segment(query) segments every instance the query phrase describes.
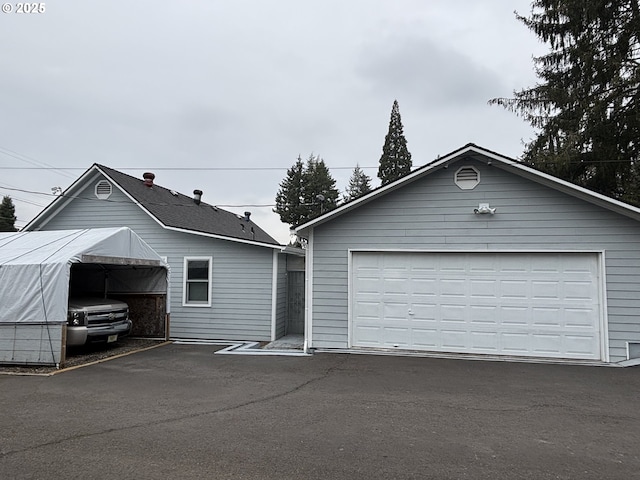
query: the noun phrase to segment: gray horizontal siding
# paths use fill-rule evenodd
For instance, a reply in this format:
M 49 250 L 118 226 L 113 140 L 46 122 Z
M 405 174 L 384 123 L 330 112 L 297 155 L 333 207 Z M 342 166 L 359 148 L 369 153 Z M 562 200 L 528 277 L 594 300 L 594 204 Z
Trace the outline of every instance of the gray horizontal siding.
M 496 166 L 488 166 L 478 162 L 470 161 L 456 164 L 455 168 L 442 169 L 358 208 L 314 229 L 313 246 L 313 346 L 320 348 L 343 348 L 347 346 L 348 327 L 347 318 L 348 293 L 347 250 L 352 249 L 482 250 L 605 250 L 608 314 L 611 361 L 626 359 L 626 341 L 640 341 L 640 333 L 636 327 L 640 322 L 640 224 L 634 220 L 509 173 Z M 461 190 L 453 182 L 454 171 L 461 165 L 474 165 L 481 173 L 481 182 L 474 190 Z M 488 203 L 498 210 L 494 216 L 474 215 L 473 210 L 480 203 Z
M 271 337 L 273 249 L 243 244 L 164 229 L 115 187 L 109 200 L 98 200 L 93 196 L 94 186 L 100 179 L 90 182 L 90 184 L 81 195 L 90 199 L 73 199 L 41 229 L 48 230 L 129 226 L 160 255 L 166 257 L 171 268 L 170 291 L 171 306 L 170 311 L 171 316 L 170 331 L 173 338 L 268 341 Z M 183 273 L 184 257 L 201 256 L 212 257 L 213 270 L 211 307 L 186 307 L 182 305 Z

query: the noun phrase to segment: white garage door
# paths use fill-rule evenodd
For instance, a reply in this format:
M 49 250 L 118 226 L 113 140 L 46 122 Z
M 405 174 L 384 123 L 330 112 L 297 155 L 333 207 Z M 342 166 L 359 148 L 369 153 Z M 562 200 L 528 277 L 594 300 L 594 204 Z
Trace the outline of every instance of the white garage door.
M 355 252 L 352 257 L 351 344 L 355 347 L 366 347 L 500 355 L 546 357 L 596 360 L 601 358 L 600 320 L 601 316 L 598 254 L 585 253 L 425 253 Z

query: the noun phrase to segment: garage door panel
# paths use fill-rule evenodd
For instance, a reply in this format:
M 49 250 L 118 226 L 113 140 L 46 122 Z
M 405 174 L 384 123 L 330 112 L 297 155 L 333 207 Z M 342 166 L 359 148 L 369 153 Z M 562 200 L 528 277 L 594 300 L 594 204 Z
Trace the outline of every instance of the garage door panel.
M 546 301 L 551 300 L 560 300 L 560 286 L 559 281 L 543 281 L 535 280 L 531 282 L 532 292 L 532 296 L 534 300 L 538 299 Z
M 466 285 L 465 281 L 461 280 L 455 280 L 443 279 L 440 283 L 440 297 L 447 298 L 445 297 L 464 298 L 467 296 L 466 289 Z
M 581 358 L 589 352 L 598 346 L 594 342 L 593 336 L 587 335 L 565 335 L 565 348 L 567 352 L 572 356 L 577 358 Z
M 503 306 L 499 307 L 500 313 L 500 323 L 502 328 L 517 327 L 526 327 L 529 323 L 529 316 L 528 318 L 529 308 L 526 306 L 515 306 L 512 305 L 508 306 Z
M 441 344 L 443 348 L 458 351 L 465 349 L 468 336 L 466 329 L 456 329 L 444 328 L 440 330 L 440 336 L 442 340 Z
M 388 320 L 393 319 L 403 319 L 403 320 L 407 318 L 408 307 L 408 303 L 384 302 L 382 310 L 383 312 L 384 318 Z
M 374 320 L 380 317 L 381 302 L 372 302 L 358 301 L 357 304 L 358 318 L 365 320 Z
M 526 280 L 508 279 L 510 280 L 500 280 L 500 288 L 501 298 L 508 299 L 520 299 L 527 300 L 531 297 L 529 290 L 529 282 Z
M 494 305 L 470 305 L 470 321 L 473 325 L 477 325 L 482 324 L 493 328 L 497 327 L 498 323 L 498 308 Z
M 399 326 L 396 327 L 392 326 L 386 326 L 382 331 L 384 338 L 385 343 L 390 346 L 407 347 L 410 345 L 409 336 L 409 332 L 408 328 Z
M 539 307 L 534 307 L 532 310 L 532 318 L 531 325 L 536 328 L 548 328 L 546 329 L 562 328 L 558 320 L 564 315 L 560 308 L 554 307 L 545 308 Z
M 436 320 L 438 313 L 438 304 L 417 303 L 413 303 L 411 307 L 411 312 L 412 310 L 414 320 L 418 321 L 421 320 Z
M 564 282 L 564 299 L 568 301 L 590 301 L 594 298 L 597 298 L 597 286 L 589 282 L 581 281 L 573 281 L 569 280 Z
M 485 298 L 494 299 L 498 297 L 498 284 L 496 280 L 490 279 L 481 279 L 473 278 L 469 280 L 470 289 L 470 293 L 471 297 L 478 298 Z
M 465 323 L 467 318 L 466 311 L 466 307 L 463 305 L 441 305 L 440 312 L 440 317 L 443 324 L 450 323 Z
M 354 329 L 354 334 L 358 339 L 360 346 L 379 346 L 382 341 L 382 334 L 381 336 L 382 327 L 372 326 L 359 326 Z
M 438 294 L 438 285 L 435 278 L 426 278 L 418 277 L 412 281 L 410 286 L 411 292 L 415 295 L 434 296 Z
M 594 314 L 594 309 L 588 309 L 566 308 L 564 318 L 564 326 L 568 329 L 574 328 L 575 329 L 579 329 L 588 330 L 597 328 L 593 324 L 588 321 Z
M 388 348 L 569 358 L 600 359 L 600 321 L 601 315 L 598 254 L 534 253 L 509 254 L 493 253 L 368 253 L 354 253 L 352 273 L 352 345 Z
M 533 352 L 540 356 L 558 356 L 562 350 L 562 337 L 558 334 L 537 334 L 533 333 L 530 338 Z
M 530 353 L 531 349 L 531 344 L 528 332 L 515 332 L 503 332 L 500 334 L 501 346 L 500 351 L 507 354 L 516 355 L 526 355 Z
M 497 353 L 499 349 L 499 335 L 494 331 L 484 331 L 472 330 L 470 333 L 470 345 L 471 349 L 478 351 L 482 350 L 488 353 Z

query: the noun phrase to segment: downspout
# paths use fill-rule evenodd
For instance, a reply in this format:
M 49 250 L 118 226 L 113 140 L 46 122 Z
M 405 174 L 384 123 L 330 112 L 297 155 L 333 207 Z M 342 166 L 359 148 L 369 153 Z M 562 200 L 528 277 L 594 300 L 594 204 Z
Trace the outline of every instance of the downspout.
M 305 322 L 304 335 L 303 352 L 306 354 L 310 353 L 309 351 L 312 347 L 312 326 L 313 304 L 313 299 L 312 295 L 313 289 L 313 241 L 314 231 L 313 228 L 309 231 L 305 259 Z
M 277 316 L 278 284 L 278 259 L 279 251 L 274 248 L 272 258 L 272 296 L 271 319 L 271 341 L 275 341 L 277 333 Z

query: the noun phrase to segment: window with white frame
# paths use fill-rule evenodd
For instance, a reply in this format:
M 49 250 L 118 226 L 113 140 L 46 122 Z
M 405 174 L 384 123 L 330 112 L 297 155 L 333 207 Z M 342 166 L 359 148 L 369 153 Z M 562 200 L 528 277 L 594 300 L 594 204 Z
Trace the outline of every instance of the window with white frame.
M 185 257 L 184 262 L 183 305 L 188 306 L 211 306 L 211 300 L 212 257 Z

